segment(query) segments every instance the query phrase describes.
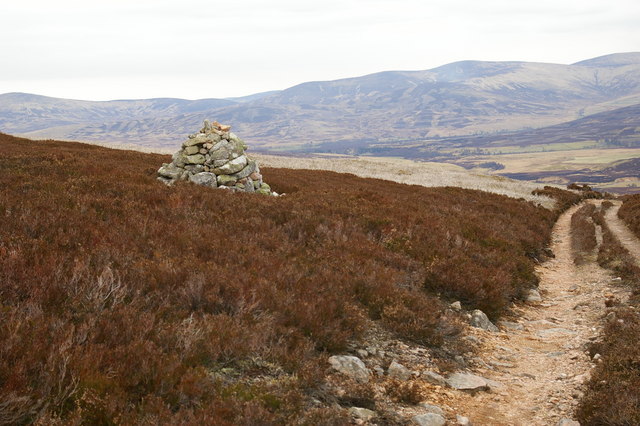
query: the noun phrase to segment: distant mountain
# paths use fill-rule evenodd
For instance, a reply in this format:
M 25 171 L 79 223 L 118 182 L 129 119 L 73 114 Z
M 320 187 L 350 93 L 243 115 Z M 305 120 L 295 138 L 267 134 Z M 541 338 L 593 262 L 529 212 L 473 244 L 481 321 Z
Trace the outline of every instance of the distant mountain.
M 480 134 L 550 126 L 640 103 L 640 53 L 622 53 L 592 59 L 568 65 L 538 63 L 462 61 L 423 71 L 389 71 L 343 80 L 304 83 L 285 90 L 235 99 L 210 99 L 195 101 L 176 99 L 161 99 L 97 102 L 63 100 L 23 94 L 0 95 L 0 131 L 38 138 L 50 137 L 79 140 L 124 142 L 158 146 L 173 146 L 199 125 L 205 117 L 228 123 L 255 148 L 289 150 L 307 149 L 309 145 L 385 143 L 403 140 L 418 141 L 431 138 Z

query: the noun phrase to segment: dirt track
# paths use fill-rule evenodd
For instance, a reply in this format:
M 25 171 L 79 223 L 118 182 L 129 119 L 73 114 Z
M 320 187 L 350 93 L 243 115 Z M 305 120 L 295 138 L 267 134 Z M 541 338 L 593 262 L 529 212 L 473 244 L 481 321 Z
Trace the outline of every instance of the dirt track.
M 591 360 L 586 351 L 587 345 L 601 333 L 606 297 L 615 297 L 622 300 L 628 299 L 628 290 L 615 285 L 616 277 L 598 266 L 594 259 L 577 268 L 573 263 L 570 246 L 570 222 L 572 214 L 577 210 L 577 205 L 562 215 L 554 228 L 552 249 L 556 257 L 538 267 L 542 303 L 519 306 L 515 311 L 517 318 L 512 324 L 501 324 L 501 333 L 477 332 L 484 345 L 477 363 L 484 366 L 476 370 L 476 374 L 497 382 L 489 393 L 480 393 L 474 396 L 462 395 L 455 405 L 477 425 L 555 425 L 562 419 L 573 419 L 575 408 L 581 395 L 581 389 L 597 360 Z M 617 217 L 618 204 L 608 211 L 606 219 L 612 231 L 635 256 L 640 265 L 640 243 Z

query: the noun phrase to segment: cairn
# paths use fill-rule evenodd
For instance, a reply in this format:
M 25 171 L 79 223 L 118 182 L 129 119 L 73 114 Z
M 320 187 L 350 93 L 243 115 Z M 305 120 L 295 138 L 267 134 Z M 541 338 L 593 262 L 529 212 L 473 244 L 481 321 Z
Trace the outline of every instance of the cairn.
M 158 171 L 158 179 L 169 186 L 178 181 L 189 181 L 199 185 L 215 188 L 225 188 L 233 191 L 252 192 L 268 195 L 278 195 L 271 192 L 270 186 L 264 182 L 256 161 L 249 158 L 245 153 L 247 147 L 244 141 L 231 132 L 231 127 L 215 122 L 211 123 L 205 119 L 203 128 L 196 134 L 189 135 L 188 139 L 182 144 L 182 148 L 173 155 L 171 163 L 164 163 Z

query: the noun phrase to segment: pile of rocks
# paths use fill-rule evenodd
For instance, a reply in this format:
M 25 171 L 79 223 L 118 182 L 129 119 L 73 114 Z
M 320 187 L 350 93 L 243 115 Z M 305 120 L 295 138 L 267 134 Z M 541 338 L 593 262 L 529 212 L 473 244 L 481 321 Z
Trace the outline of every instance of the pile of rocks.
M 256 161 L 249 158 L 245 153 L 247 147 L 245 143 L 232 132 L 230 126 L 204 120 L 204 127 L 196 134 L 189 135 L 188 139 L 182 144 L 182 148 L 172 156 L 172 163 L 164 163 L 158 171 L 158 179 L 167 185 L 171 185 L 180 180 L 193 182 L 193 183 L 214 188 L 226 188 L 234 191 L 255 192 L 267 195 L 278 195 L 271 191 L 270 186 L 264 182 Z

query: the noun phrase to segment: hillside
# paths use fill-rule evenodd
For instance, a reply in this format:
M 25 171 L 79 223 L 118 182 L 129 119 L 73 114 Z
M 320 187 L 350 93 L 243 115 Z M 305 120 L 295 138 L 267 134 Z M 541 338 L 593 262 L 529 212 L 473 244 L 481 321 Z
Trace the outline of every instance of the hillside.
M 304 83 L 282 91 L 236 100 L 205 100 L 193 101 L 166 99 L 133 101 L 90 102 L 51 99 L 22 94 L 0 94 L 0 131 L 40 138 L 54 137 L 77 140 L 122 142 L 157 146 L 166 146 L 187 133 L 207 116 L 234 123 L 234 127 L 256 148 L 286 150 L 315 150 L 313 144 L 338 144 L 341 150 L 375 143 L 424 139 L 554 125 L 597 113 L 640 103 L 640 53 L 610 55 L 569 65 L 517 62 L 463 61 L 424 71 L 392 71 L 334 81 Z
M 170 189 L 155 180 L 156 168 L 169 157 L 66 142 L 24 140 L 0 134 L 0 254 L 0 320 L 0 421 L 7 423 L 143 423 L 222 424 L 345 423 L 349 406 L 372 407 L 387 424 L 402 424 L 398 401 L 426 398 L 438 388 L 423 379 L 399 388 L 390 376 L 375 380 L 377 385 L 353 382 L 326 370 L 329 354 L 356 354 L 357 348 L 377 353 L 366 361 L 387 368 L 392 359 L 412 366 L 415 355 L 403 346 L 427 355 L 415 366 L 425 373 L 449 365 L 454 354 L 467 357 L 468 345 L 460 345 L 461 320 L 446 305 L 460 299 L 465 308 L 482 308 L 495 319 L 536 284 L 533 259 L 541 257 L 557 213 L 504 196 L 455 188 L 425 188 L 328 172 L 263 168 L 263 173 L 277 192 L 288 194 L 277 198 L 202 189 L 186 183 Z

